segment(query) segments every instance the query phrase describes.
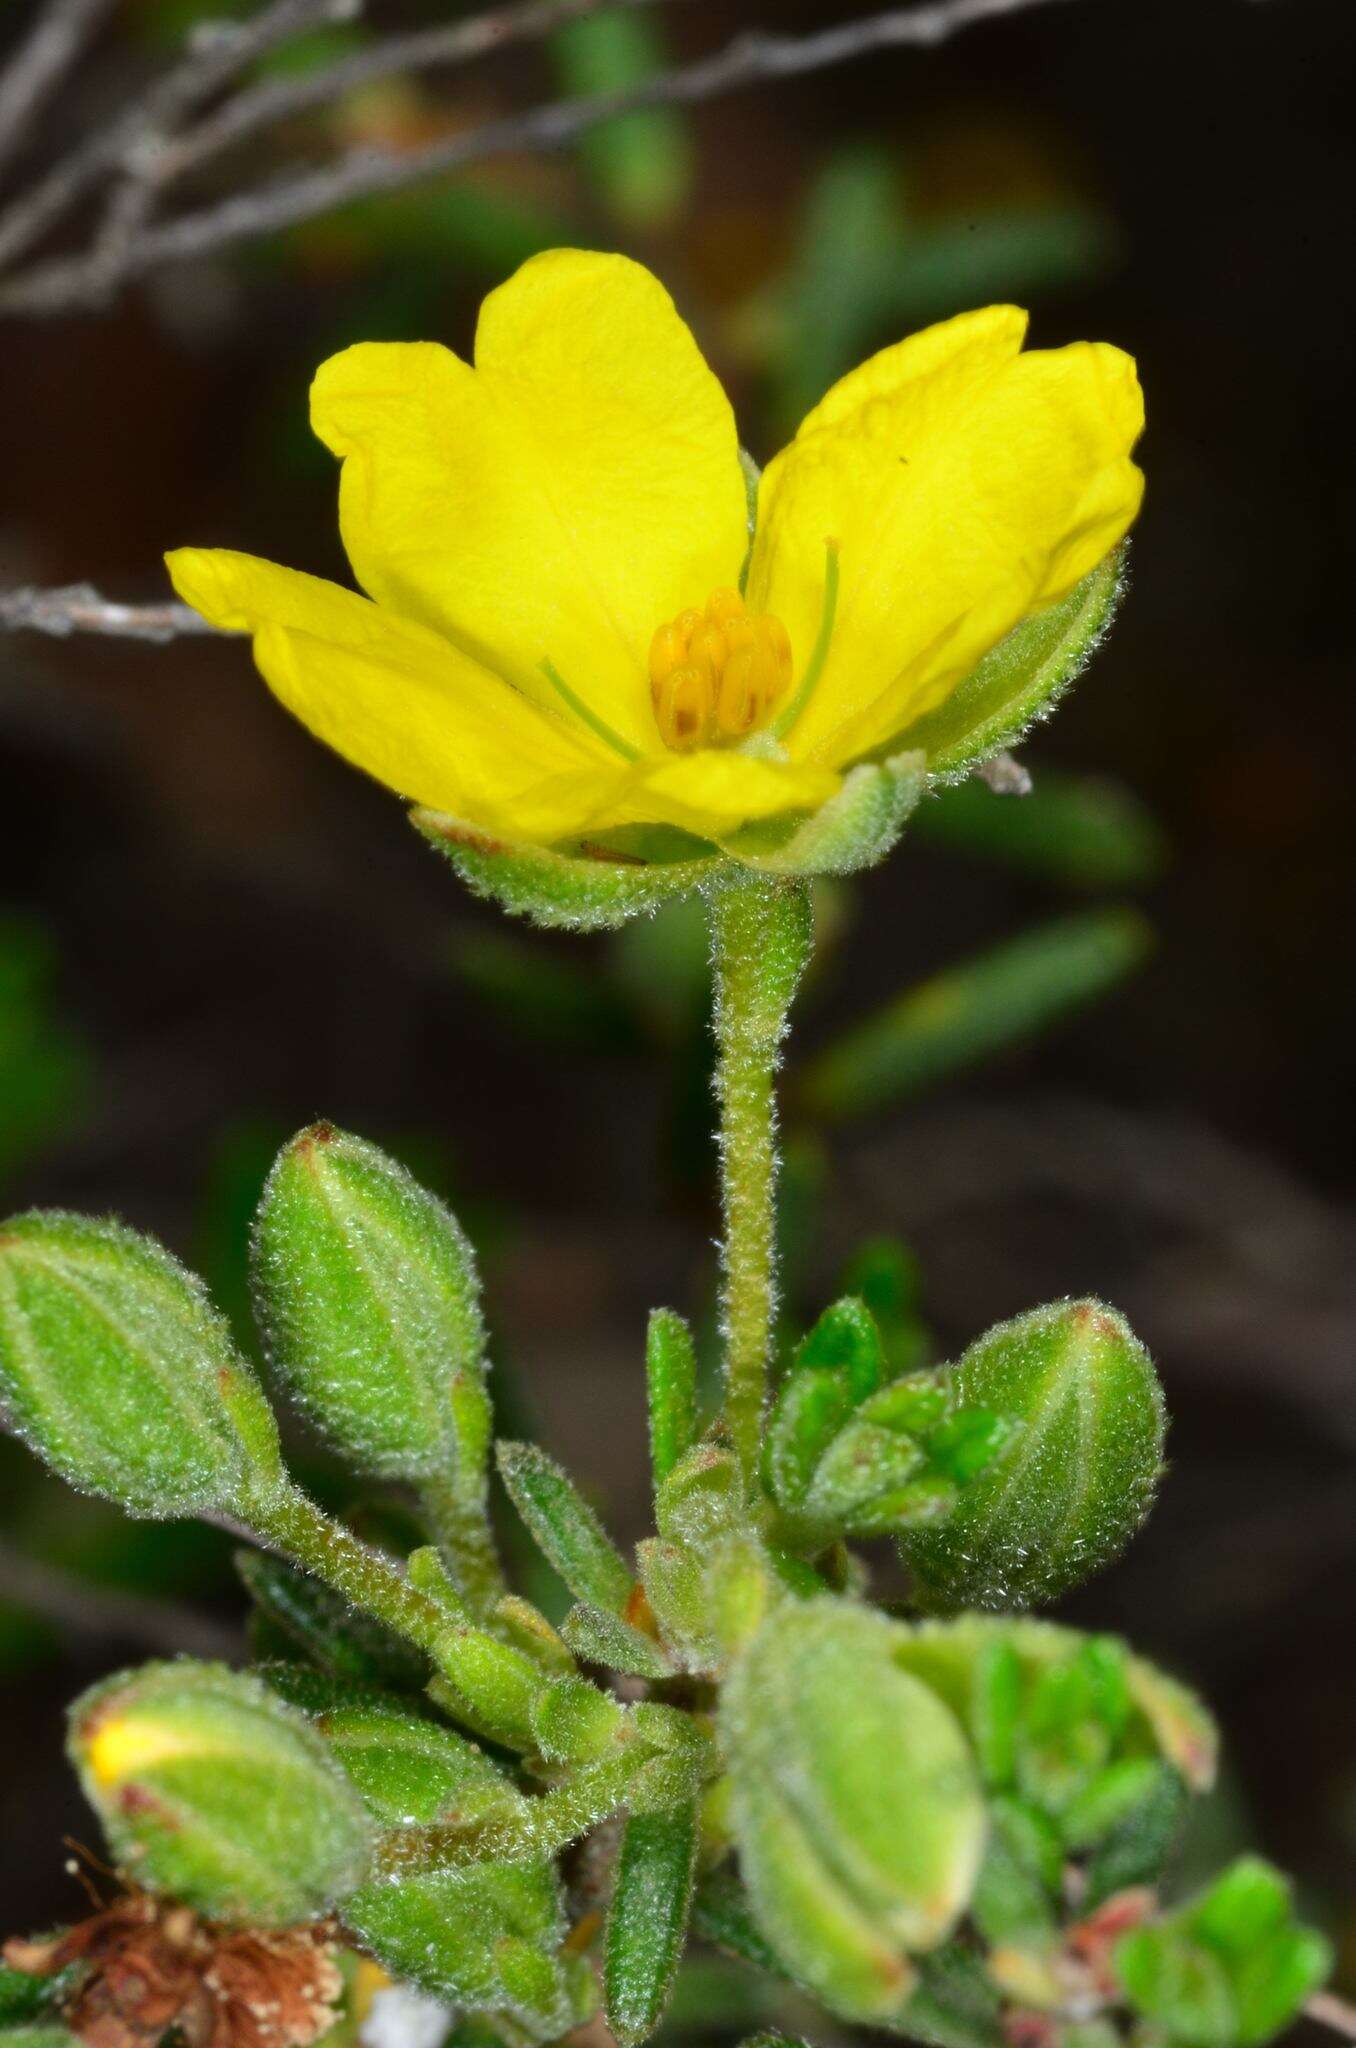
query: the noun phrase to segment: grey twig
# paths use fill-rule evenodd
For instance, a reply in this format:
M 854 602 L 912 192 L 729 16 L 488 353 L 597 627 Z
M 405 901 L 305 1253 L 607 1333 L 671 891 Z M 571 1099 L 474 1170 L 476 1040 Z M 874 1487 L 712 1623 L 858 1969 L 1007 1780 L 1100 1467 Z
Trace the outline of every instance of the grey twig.
M 35 116 L 76 59 L 84 45 L 113 5 L 113 0 L 49 0 L 0 79 L 0 164 L 8 160 L 22 143 Z
M 164 1654 L 184 1654 L 229 1659 L 239 1656 L 243 1643 L 238 1630 L 194 1609 L 124 1589 L 99 1586 L 21 1550 L 0 1537 L 0 1579 L 6 1600 L 28 1609 L 81 1636 L 132 1644 Z
M 563 26 L 597 11 L 607 0 L 519 0 L 441 27 L 392 36 L 321 69 L 294 77 L 266 79 L 241 91 L 183 135 L 167 153 L 169 175 L 177 178 L 264 128 L 319 107 L 331 106 L 345 95 L 392 76 L 464 64 L 518 42 L 541 39 Z M 659 0 L 610 0 L 610 4 L 636 9 L 657 5 Z
M 361 0 L 274 0 L 242 23 L 225 23 L 198 30 L 181 61 L 156 80 L 146 93 L 74 149 L 0 215 L 0 265 L 31 247 L 76 201 L 96 187 L 102 178 L 123 173 L 145 182 L 153 174 L 157 157 L 181 123 L 261 56 L 309 29 L 353 18 L 361 9 Z M 83 259 L 93 282 L 108 268 L 96 245 Z
M 1318 1992 L 1305 2003 L 1304 2012 L 1306 2017 L 1340 2035 L 1350 2042 L 1356 2042 L 1356 2006 L 1328 1992 Z
M 87 582 L 46 589 L 24 588 L 0 593 L 0 629 L 31 630 L 63 639 L 77 633 L 164 643 L 184 634 L 207 633 L 213 631 L 197 613 L 177 602 L 131 605 L 109 601 Z
M 322 167 L 293 174 L 121 237 L 114 267 L 100 248 L 34 265 L 0 288 L 0 312 L 44 314 L 101 303 L 115 286 L 163 264 L 213 253 L 233 244 L 297 224 L 359 199 L 392 193 L 495 156 L 560 149 L 617 114 L 654 106 L 693 104 L 756 83 L 792 78 L 893 48 L 931 48 L 975 25 L 1054 4 L 1057 0 L 928 0 L 928 4 L 887 9 L 828 29 L 797 35 L 755 30 L 739 35 L 715 53 L 676 67 L 627 90 L 546 104 L 400 154 L 367 146 L 346 152 Z M 0 262 L 7 252 L 4 222 L 0 222 Z

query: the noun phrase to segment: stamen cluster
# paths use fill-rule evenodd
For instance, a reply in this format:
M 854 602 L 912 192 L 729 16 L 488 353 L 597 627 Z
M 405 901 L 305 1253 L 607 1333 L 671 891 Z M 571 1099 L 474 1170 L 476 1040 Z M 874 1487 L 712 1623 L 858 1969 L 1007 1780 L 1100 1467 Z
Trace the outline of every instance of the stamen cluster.
M 649 663 L 652 699 L 661 736 L 668 747 L 680 752 L 736 743 L 760 727 L 791 684 L 792 650 L 788 631 L 778 617 L 750 612 L 738 590 L 722 587 L 711 594 L 704 609 L 689 608 L 656 631 L 651 644 Z

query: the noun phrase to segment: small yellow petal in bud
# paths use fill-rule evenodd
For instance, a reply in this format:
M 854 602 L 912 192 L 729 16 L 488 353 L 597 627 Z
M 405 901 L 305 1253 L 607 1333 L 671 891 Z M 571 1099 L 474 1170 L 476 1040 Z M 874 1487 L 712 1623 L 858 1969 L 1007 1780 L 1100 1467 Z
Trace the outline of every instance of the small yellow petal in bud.
M 123 1718 L 107 1721 L 95 1734 L 89 1745 L 88 1760 L 91 1773 L 101 1787 L 108 1788 L 132 1775 L 179 1757 L 204 1753 L 201 1736 L 149 1721 Z
M 736 744 L 760 727 L 789 687 L 792 675 L 791 639 L 780 619 L 749 612 L 739 591 L 722 587 L 712 593 L 703 612 L 690 608 L 656 630 L 651 643 L 649 665 L 653 705 L 661 737 L 672 750 L 686 752 L 705 746 Z

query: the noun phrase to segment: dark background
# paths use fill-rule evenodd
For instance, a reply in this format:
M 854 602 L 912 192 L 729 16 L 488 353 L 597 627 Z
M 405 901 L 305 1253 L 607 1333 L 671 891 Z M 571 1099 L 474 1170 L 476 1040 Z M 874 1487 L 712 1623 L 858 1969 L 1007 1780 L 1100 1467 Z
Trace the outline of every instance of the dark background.
M 1294 1870 L 1355 1974 L 1356 1292 L 1350 1043 L 1353 494 L 1352 247 L 1356 17 L 1346 0 L 1083 0 L 914 51 L 729 98 L 651 136 L 691 177 L 672 204 L 633 194 L 603 153 L 497 166 L 453 195 L 422 196 L 155 279 L 96 316 L 6 323 L 0 336 L 0 585 L 86 579 L 129 599 L 161 594 L 160 552 L 183 541 L 241 546 L 323 573 L 341 573 L 329 462 L 304 435 L 305 384 L 319 359 L 355 337 L 430 335 L 467 348 L 478 297 L 550 230 L 638 253 L 662 272 L 735 395 L 749 446 L 766 458 L 797 396 L 812 397 L 836 307 L 805 268 L 806 216 L 827 175 L 866 162 L 899 192 L 894 297 L 861 319 L 863 348 L 980 297 L 1025 296 L 1041 343 L 1101 336 L 1137 353 L 1149 398 L 1148 493 L 1124 616 L 1092 671 L 1024 759 L 1119 778 L 1166 834 L 1167 862 L 1137 898 L 1158 933 L 1148 965 L 1058 1031 L 827 1140 L 833 1176 L 811 1232 L 803 1283 L 813 1301 L 864 1232 L 900 1231 L 922 1257 L 927 1311 L 945 1357 L 993 1319 L 1062 1292 L 1095 1291 L 1123 1306 L 1158 1359 L 1173 1413 L 1172 1468 L 1155 1518 L 1126 1561 L 1070 1603 L 1077 1619 L 1119 1628 L 1208 1690 L 1222 1713 L 1234 1777 L 1219 1818 Z M 324 754 L 272 704 L 238 644 L 131 645 L 13 635 L 0 642 L 0 918 L 38 1012 L 31 1053 L 3 1071 L 22 1142 L 0 1158 L 2 1201 L 112 1210 L 162 1235 L 239 1305 L 241 1234 L 272 1145 L 318 1113 L 394 1145 L 457 1199 L 483 1242 L 497 1344 L 546 1431 L 637 1533 L 644 1508 L 639 1333 L 652 1300 L 702 1308 L 712 1226 L 700 1081 L 672 1082 L 673 1054 L 525 1030 L 483 967 L 504 928 L 423 849 L 392 800 Z M 16 1597 L 0 1625 L 2 1924 L 36 1925 L 72 1908 L 57 1835 L 91 1829 L 62 1766 L 56 1706 L 113 1661 L 145 1653 L 161 1625 L 138 1610 L 111 1624 L 85 1590 L 94 1579 L 193 1603 L 228 1638 L 240 1618 L 221 1544 L 177 1531 L 169 1543 L 68 1497 L 3 1447 L 0 1524 Z M 835 957 L 792 1049 L 789 1071 L 869 1003 L 1066 903 L 1069 892 L 1002 862 L 911 843 L 841 904 Z M 558 90 L 561 54 L 532 49 L 349 112 L 396 141 Z M 53 152 L 146 72 L 185 11 L 128 5 L 52 115 L 33 153 Z M 709 48 L 758 11 L 701 2 L 661 13 L 671 52 Z M 607 942 L 531 940 L 532 959 L 601 975 Z M 787 29 L 848 17 L 840 0 L 764 9 Z M 440 18 L 372 0 L 377 27 Z

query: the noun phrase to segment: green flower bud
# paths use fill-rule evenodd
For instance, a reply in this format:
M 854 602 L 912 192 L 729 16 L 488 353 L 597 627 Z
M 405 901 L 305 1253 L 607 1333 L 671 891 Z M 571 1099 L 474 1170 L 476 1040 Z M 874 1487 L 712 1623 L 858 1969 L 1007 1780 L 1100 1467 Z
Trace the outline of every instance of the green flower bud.
M 56 1212 L 29 1212 L 0 1226 L 0 1411 L 31 1448 L 75 1487 L 107 1496 L 134 1514 L 163 1518 L 211 1511 L 246 1513 L 251 1491 L 272 1485 L 280 1472 L 276 1426 L 265 1399 L 200 1283 L 156 1243 L 119 1224 Z
M 211 1918 L 281 1926 L 314 1916 L 344 1898 L 365 1876 L 374 1834 L 360 1799 L 318 1734 L 257 1679 L 221 1666 L 184 1661 L 124 1673 L 92 1689 L 72 1707 L 69 1748 L 87 1796 L 100 1814 L 116 1858 L 141 1884 L 174 1895 Z
M 253 1251 L 256 1306 L 273 1365 L 322 1435 L 360 1470 L 388 1477 L 429 1479 L 454 1470 L 484 1472 L 492 1420 L 483 1381 L 483 1333 L 473 1255 L 452 1214 L 386 1154 L 362 1140 L 321 1124 L 301 1133 L 280 1154 L 269 1177 L 257 1219 Z
M 1149 1356 L 1119 1315 L 1093 1300 L 1044 1307 L 990 1330 L 952 1369 L 948 1383 L 958 1405 L 985 1410 L 1021 1427 L 1013 1428 L 985 1468 L 964 1488 L 946 1521 L 902 1535 L 901 1550 L 917 1577 L 921 1600 L 935 1609 L 1020 1606 L 1050 1600 L 1113 1560 L 1145 1516 L 1160 1474 L 1165 1424 L 1161 1390 Z
M 900 2017 L 917 1980 L 910 1956 L 942 1943 L 967 1906 L 984 1853 L 985 1813 L 972 1757 L 957 1719 L 932 1690 L 901 1668 L 897 1654 L 910 1632 L 875 1611 L 828 1598 L 778 1604 L 731 1671 L 722 1702 L 719 1730 L 732 1784 L 742 1871 L 759 1923 L 785 1968 L 843 2017 L 872 2024 Z

